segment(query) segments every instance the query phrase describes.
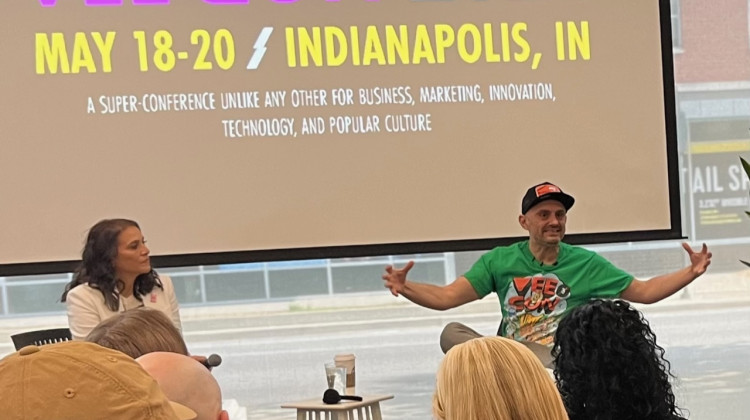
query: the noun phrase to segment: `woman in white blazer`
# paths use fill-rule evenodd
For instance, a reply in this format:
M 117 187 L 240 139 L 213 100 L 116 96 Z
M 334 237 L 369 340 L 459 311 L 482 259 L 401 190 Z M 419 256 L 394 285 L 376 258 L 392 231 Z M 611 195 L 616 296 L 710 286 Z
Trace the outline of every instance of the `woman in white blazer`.
M 171 280 L 168 276 L 158 276 L 151 266 L 148 247 L 139 226 L 135 221 L 124 219 L 107 219 L 96 223 L 89 231 L 86 243 L 83 250 L 81 264 L 74 274 L 72 281 L 66 285 L 61 301 L 66 303 L 69 326 L 74 340 L 83 340 L 93 328 L 102 321 L 122 312 L 143 306 L 157 309 L 165 313 L 170 319 L 177 329 L 181 331 L 179 307 Z

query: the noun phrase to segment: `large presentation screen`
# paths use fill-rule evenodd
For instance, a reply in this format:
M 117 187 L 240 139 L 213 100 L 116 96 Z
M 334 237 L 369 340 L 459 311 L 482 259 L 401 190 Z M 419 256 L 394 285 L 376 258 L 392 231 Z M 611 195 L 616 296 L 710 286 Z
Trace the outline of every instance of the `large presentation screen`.
M 0 3 L 0 198 L 0 270 L 4 273 L 78 260 L 87 229 L 100 219 L 122 217 L 139 221 L 154 254 L 176 264 L 367 255 L 484 248 L 525 234 L 516 221 L 526 188 L 548 180 L 577 198 L 568 222 L 569 238 L 593 242 L 674 238 L 680 236 L 674 128 L 674 106 L 668 2 L 611 0 L 17 0 Z

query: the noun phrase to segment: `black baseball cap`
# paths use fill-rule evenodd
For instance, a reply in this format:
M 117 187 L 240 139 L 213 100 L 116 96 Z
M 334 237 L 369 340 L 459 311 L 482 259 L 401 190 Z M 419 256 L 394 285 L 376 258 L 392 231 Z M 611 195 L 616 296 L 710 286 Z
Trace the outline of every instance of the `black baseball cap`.
M 548 182 L 544 182 L 536 185 L 528 189 L 522 201 L 521 208 L 522 214 L 526 214 L 530 208 L 543 201 L 550 200 L 560 201 L 567 211 L 572 207 L 575 201 L 573 197 L 563 192 L 560 188 L 553 184 Z

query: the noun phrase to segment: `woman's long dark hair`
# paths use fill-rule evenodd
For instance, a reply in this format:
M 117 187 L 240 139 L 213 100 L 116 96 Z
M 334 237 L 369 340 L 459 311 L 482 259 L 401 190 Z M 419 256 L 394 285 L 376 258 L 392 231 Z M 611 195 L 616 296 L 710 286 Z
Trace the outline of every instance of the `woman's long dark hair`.
M 683 419 L 681 411 L 676 405 L 671 383 L 670 363 L 664 359 L 664 349 L 656 344 L 656 337 L 642 314 L 625 301 L 596 299 L 573 310 L 563 318 L 557 329 L 555 343 L 552 353 L 555 360 L 554 372 L 562 398 L 571 420 L 670 420 Z
M 114 264 L 118 251 L 118 239 L 121 232 L 130 226 L 140 229 L 139 225 L 134 221 L 126 219 L 108 219 L 97 222 L 89 231 L 83 251 L 81 263 L 75 272 L 72 281 L 66 285 L 60 301 L 65 302 L 69 291 L 82 284 L 88 283 L 90 287 L 98 289 L 103 295 L 107 307 L 113 311 L 118 311 L 120 291 L 124 286 L 123 282 L 116 277 Z M 133 293 L 137 300 L 142 301 L 142 296 L 151 292 L 155 286 L 163 289 L 163 285 L 153 269 L 149 272 L 138 276 L 134 282 Z

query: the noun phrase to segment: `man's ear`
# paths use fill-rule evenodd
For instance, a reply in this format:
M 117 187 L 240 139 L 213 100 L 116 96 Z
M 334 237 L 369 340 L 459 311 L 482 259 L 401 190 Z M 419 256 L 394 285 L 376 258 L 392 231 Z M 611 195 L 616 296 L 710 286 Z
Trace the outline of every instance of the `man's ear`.
M 526 218 L 524 214 L 520 214 L 518 218 L 518 219 L 520 225 L 523 229 L 528 231 L 528 228 Z
M 227 411 L 226 410 L 222 410 L 219 416 L 218 420 L 229 420 L 229 415 Z

